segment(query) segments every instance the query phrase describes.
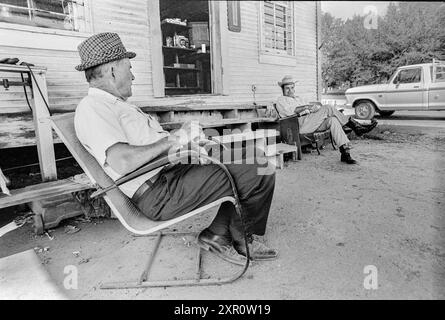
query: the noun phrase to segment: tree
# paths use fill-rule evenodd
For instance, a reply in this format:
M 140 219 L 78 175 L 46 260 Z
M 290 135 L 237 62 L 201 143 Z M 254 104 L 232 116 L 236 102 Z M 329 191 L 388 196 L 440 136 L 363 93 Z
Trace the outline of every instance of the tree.
M 366 17 L 357 15 L 345 21 L 334 17 L 328 13 L 322 14 L 322 74 L 325 87 L 338 87 L 344 84 L 355 85 L 379 83 L 388 79 L 397 67 L 409 64 L 431 62 L 433 58 L 445 59 L 445 3 L 431 2 L 400 2 L 389 4 L 385 16 L 378 18 L 377 29 L 366 29 L 364 23 Z

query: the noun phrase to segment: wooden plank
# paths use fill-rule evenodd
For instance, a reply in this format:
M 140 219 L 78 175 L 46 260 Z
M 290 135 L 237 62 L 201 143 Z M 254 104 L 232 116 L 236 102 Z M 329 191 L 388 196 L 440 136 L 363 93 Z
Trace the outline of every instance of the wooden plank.
M 316 83 L 317 89 L 316 97 L 318 102 L 321 98 L 322 86 L 322 77 L 321 62 L 322 64 L 321 57 L 321 51 L 319 48 L 322 42 L 321 25 L 322 24 L 321 17 L 322 14 L 321 9 L 321 2 L 316 0 L 315 7 L 316 32 L 316 45 L 315 43 L 316 49 L 315 47 L 316 53 L 316 66 L 317 79 Z
M 204 128 L 209 128 L 222 127 L 230 125 L 234 125 L 247 123 L 268 122 L 275 122 L 276 120 L 272 118 L 246 118 L 244 119 L 223 119 L 215 121 L 205 121 L 207 120 L 200 121 L 200 125 Z M 165 130 L 169 130 L 176 129 L 180 128 L 183 122 L 169 122 L 165 123 L 161 123 L 161 125 Z
M 278 131 L 270 129 L 261 129 L 263 130 L 250 131 L 246 131 L 244 132 L 225 135 L 213 137 L 213 140 L 215 140 L 222 144 L 238 142 L 250 140 L 264 139 L 278 136 L 279 135 Z
M 235 110 L 255 110 L 260 107 L 251 104 L 231 105 L 230 104 L 224 105 L 215 105 L 206 103 L 204 104 L 193 104 L 165 105 L 145 106 L 141 107 L 142 110 L 146 112 L 157 112 L 180 111 L 197 111 L 218 110 L 226 110 L 230 111 Z
M 41 175 L 43 181 L 57 180 L 57 172 L 55 158 L 55 154 L 53 145 L 52 128 L 49 119 L 49 112 L 46 105 L 48 98 L 45 73 L 46 72 L 42 71 L 34 74 L 34 78 L 31 75 L 33 95 L 33 123 L 34 121 L 36 139 L 39 161 Z
M 222 1 L 208 1 L 209 9 L 209 21 L 211 52 L 210 58 L 211 66 L 212 93 L 221 94 L 223 93 L 223 87 L 222 76 L 223 72 L 222 67 L 221 44 L 221 36 L 220 13 L 220 9 Z
M 0 149 L 36 145 L 35 139 L 34 126 L 32 120 L 32 115 L 29 113 L 20 114 L 0 115 Z M 246 118 L 236 119 L 218 119 L 219 122 L 213 122 L 205 120 L 200 120 L 206 127 L 214 127 L 247 123 L 275 122 L 275 120 L 271 118 L 246 116 Z M 163 122 L 164 129 L 169 130 L 179 128 L 182 122 L 180 118 L 175 120 L 175 115 L 171 118 L 172 114 L 164 110 L 169 108 L 159 108 L 164 111 L 158 113 L 161 122 Z M 55 143 L 61 143 L 59 138 L 53 131 L 53 139 Z M 148 107 L 146 110 L 152 111 Z M 213 113 L 209 116 L 212 117 Z
M 154 97 L 164 97 L 165 93 L 164 89 L 165 83 L 164 75 L 162 65 L 163 67 L 162 45 L 163 41 L 160 23 L 160 16 L 159 1 L 147 1 L 148 11 L 148 19 L 150 28 L 151 38 L 151 61 L 153 82 L 153 93 Z
M 223 117 L 226 118 L 230 118 L 235 119 L 240 118 L 239 109 L 235 109 L 231 110 L 228 111 L 224 112 L 223 113 Z
M 67 179 L 47 182 L 25 187 L 20 189 L 10 190 L 11 196 L 4 195 L 0 195 L 0 208 L 3 208 L 33 201 L 41 200 L 47 198 L 58 196 L 91 188 L 93 187 L 88 177 L 84 174 Z
M 298 147 L 282 143 L 278 143 L 278 144 L 265 145 L 264 150 L 265 156 L 269 158 L 269 162 L 270 161 L 275 164 L 276 168 L 283 169 L 284 165 L 284 154 L 287 153 L 292 153 L 292 159 L 295 160 L 297 159 L 298 149 Z
M 18 72 L 18 73 L 22 72 L 26 72 L 27 68 L 23 66 L 18 65 L 4 64 L 0 64 L 0 71 L 7 72 Z M 47 68 L 42 66 L 32 66 L 31 69 L 34 73 L 42 72 L 46 72 Z
M 227 5 L 228 7 L 227 1 L 223 1 L 220 6 L 220 41 L 221 66 L 222 74 L 222 94 L 227 95 L 231 95 L 230 86 L 231 88 L 230 82 L 231 80 L 229 70 L 230 66 L 229 53 L 229 43 L 230 45 L 229 34 L 230 32 L 226 26 L 228 26 Z M 240 10 L 240 15 L 243 15 L 242 10 Z
M 10 117 L 0 116 L 0 150 L 6 148 L 11 148 L 29 146 L 35 146 L 36 144 L 34 130 L 30 115 L 22 115 L 20 116 Z M 259 117 L 261 118 L 229 119 L 223 119 L 216 121 L 200 121 L 204 128 L 225 127 L 223 126 L 254 123 L 272 123 L 276 121 L 272 118 Z M 180 128 L 183 122 L 184 121 L 168 121 L 161 124 L 165 130 L 170 130 Z M 53 139 L 54 143 L 60 143 L 61 141 L 59 137 L 53 132 Z M 168 118 L 169 114 L 166 114 L 165 119 L 161 113 L 160 115 L 161 121 Z
M 283 143 L 280 143 L 276 144 L 268 145 L 266 149 L 265 150 L 265 155 L 268 156 L 274 156 L 280 154 L 288 153 L 293 152 L 297 152 L 298 150 L 297 146 L 287 144 Z

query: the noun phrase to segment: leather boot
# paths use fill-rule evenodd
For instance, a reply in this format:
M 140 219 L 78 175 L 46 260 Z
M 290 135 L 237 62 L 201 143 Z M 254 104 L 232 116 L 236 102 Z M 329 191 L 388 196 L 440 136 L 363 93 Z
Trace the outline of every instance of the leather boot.
M 352 158 L 349 152 L 349 148 L 347 148 L 344 146 L 340 146 L 341 158 L 341 162 L 344 162 L 348 164 L 355 164 L 358 162 Z
M 246 261 L 247 261 L 246 257 L 238 253 L 235 249 L 231 240 L 226 236 L 217 235 L 212 232 L 208 229 L 204 229 L 198 236 L 197 243 L 201 248 L 206 250 L 224 260 L 238 265 L 245 265 Z
M 361 136 L 364 134 L 369 132 L 374 129 L 377 125 L 377 121 L 373 119 L 370 125 L 365 126 L 354 120 L 351 116 L 348 122 L 344 125 L 352 129 L 357 136 Z
M 270 248 L 263 243 L 255 239 L 252 235 L 248 235 L 247 238 L 248 239 L 249 253 L 251 260 L 257 261 L 266 260 L 273 260 L 277 258 L 278 254 L 278 250 Z M 244 256 L 248 255 L 247 254 L 246 249 L 244 241 L 235 241 L 234 246 L 238 253 Z

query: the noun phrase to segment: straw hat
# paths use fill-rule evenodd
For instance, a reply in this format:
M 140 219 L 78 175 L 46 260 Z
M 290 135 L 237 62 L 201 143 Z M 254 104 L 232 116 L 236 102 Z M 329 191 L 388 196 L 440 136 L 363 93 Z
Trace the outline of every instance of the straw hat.
M 287 84 L 293 84 L 297 82 L 292 76 L 288 75 L 286 75 L 279 83 L 278 81 L 278 85 L 281 87 Z

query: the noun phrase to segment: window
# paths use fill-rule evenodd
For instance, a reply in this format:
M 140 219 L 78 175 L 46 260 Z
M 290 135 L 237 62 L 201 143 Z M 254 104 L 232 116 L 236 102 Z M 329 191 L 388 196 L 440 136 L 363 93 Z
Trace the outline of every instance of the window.
M 421 73 L 422 69 L 420 68 L 415 68 L 411 69 L 407 69 L 401 70 L 392 83 L 396 84 L 401 83 L 399 84 L 413 83 L 417 83 L 421 81 Z
M 0 0 L 0 22 L 5 22 L 30 25 L 34 26 L 75 31 L 85 31 L 86 27 L 86 0 Z
M 431 79 L 434 82 L 445 82 L 445 65 L 437 65 L 433 70 L 433 66 L 430 67 Z
M 294 55 L 294 48 L 293 39 L 294 35 L 293 28 L 293 18 L 292 1 L 263 1 L 262 22 L 262 47 L 263 51 L 278 54 Z

